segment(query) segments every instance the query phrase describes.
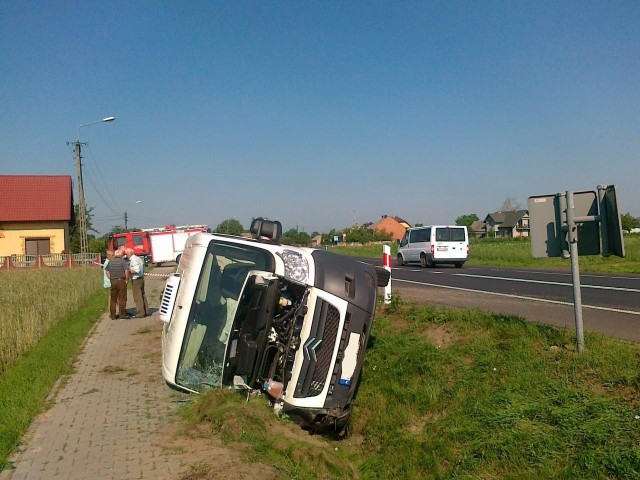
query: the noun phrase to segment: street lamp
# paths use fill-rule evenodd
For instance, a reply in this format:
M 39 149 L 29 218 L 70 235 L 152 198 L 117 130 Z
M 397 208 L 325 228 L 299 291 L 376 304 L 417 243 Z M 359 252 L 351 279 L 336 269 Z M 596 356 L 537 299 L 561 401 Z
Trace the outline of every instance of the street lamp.
M 126 210 L 124 213 L 124 225 L 125 231 L 128 230 L 128 215 Z M 138 200 L 134 202 L 136 203 L 134 204 L 140 204 L 144 201 L 140 200 Z
M 82 142 L 80 140 L 80 128 L 97 123 L 107 122 L 111 122 L 115 120 L 115 116 L 110 116 L 102 119 L 84 124 L 78 126 L 78 135 L 75 144 L 76 168 L 77 172 L 78 192 L 78 198 L 79 206 L 78 210 L 80 234 L 80 252 L 83 257 L 88 253 L 87 224 L 86 219 L 86 207 L 84 195 L 83 182 L 82 178 L 81 149 Z M 72 142 L 67 142 L 68 144 Z

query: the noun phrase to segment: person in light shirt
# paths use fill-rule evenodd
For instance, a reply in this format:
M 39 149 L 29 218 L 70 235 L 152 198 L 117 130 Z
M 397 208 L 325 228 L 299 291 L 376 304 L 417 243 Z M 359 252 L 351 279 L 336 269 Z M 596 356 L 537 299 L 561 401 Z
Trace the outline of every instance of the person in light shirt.
M 136 307 L 136 314 L 135 318 L 145 318 L 148 314 L 148 306 L 145 293 L 144 280 L 144 263 L 143 259 L 134 254 L 134 250 L 128 247 L 125 252 L 129 262 L 129 272 L 132 283 L 132 288 L 134 300 Z

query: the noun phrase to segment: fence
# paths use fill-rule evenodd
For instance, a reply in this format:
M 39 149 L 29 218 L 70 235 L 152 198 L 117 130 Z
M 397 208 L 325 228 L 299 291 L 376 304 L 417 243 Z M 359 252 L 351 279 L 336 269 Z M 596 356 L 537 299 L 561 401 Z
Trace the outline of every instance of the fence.
M 0 257 L 0 270 L 4 270 L 28 268 L 71 268 L 83 266 L 97 266 L 101 265 L 102 261 L 100 253 L 89 253 L 85 254 L 59 254 L 37 255 L 15 255 Z

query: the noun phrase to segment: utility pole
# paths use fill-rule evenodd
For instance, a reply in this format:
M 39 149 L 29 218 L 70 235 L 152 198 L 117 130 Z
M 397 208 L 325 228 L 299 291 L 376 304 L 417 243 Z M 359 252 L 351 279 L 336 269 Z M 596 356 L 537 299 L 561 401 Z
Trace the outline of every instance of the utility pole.
M 80 252 L 83 257 L 88 253 L 87 224 L 86 219 L 86 207 L 84 195 L 81 156 L 81 145 L 84 145 L 78 139 L 75 143 L 76 163 L 78 190 L 79 213 L 80 243 Z
M 76 165 L 78 189 L 78 198 L 79 206 L 78 210 L 80 234 L 80 251 L 83 261 L 87 259 L 85 257 L 88 252 L 88 239 L 86 206 L 83 187 L 81 146 L 87 144 L 80 142 L 80 129 L 86 126 L 104 122 L 111 122 L 115 120 L 114 116 L 102 118 L 103 119 L 81 125 L 78 126 L 78 132 L 77 139 L 74 143 L 75 147 Z M 73 142 L 67 142 L 68 145 Z
M 128 230 L 128 216 L 126 210 L 124 213 L 124 226 L 125 230 Z

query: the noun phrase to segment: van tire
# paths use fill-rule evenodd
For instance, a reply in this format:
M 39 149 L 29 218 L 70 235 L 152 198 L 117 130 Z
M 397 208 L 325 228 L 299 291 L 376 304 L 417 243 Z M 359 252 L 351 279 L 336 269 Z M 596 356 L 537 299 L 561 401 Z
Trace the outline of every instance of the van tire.
M 422 254 L 420 257 L 420 263 L 422 268 L 427 268 L 429 265 L 429 263 L 425 254 Z
M 180 261 L 182 254 L 179 254 L 176 258 L 176 263 L 179 264 L 180 262 Z
M 463 266 L 464 262 L 457 262 L 454 264 L 456 268 L 461 268 Z
M 404 265 L 404 261 L 402 256 L 403 255 L 399 254 L 397 256 L 397 266 L 402 266 Z

